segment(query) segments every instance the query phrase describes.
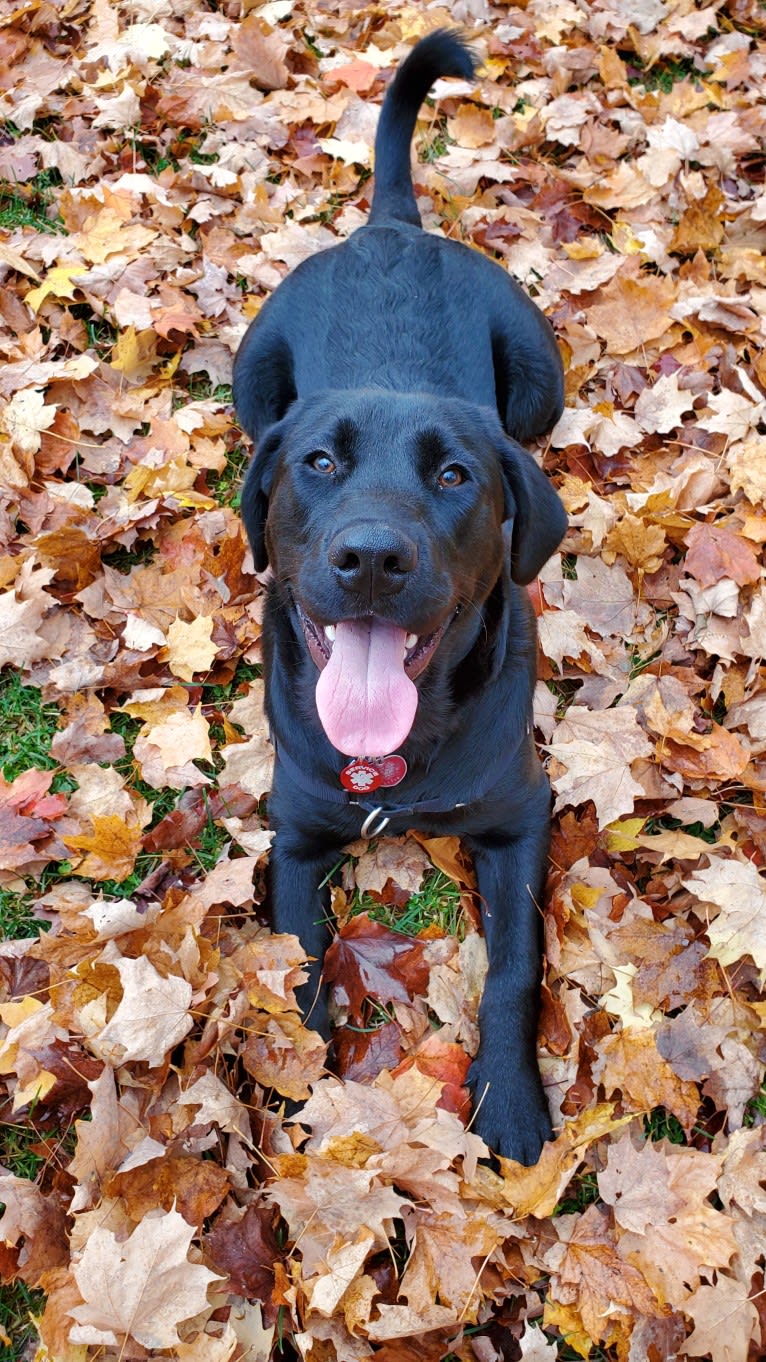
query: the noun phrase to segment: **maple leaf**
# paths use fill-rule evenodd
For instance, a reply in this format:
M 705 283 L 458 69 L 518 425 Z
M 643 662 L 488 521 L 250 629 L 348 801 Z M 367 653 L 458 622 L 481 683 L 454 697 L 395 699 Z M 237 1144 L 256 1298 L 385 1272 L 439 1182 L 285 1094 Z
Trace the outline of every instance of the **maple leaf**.
M 651 432 L 668 433 L 682 426 L 682 416 L 693 409 L 694 393 L 690 390 L 680 390 L 678 374 L 660 376 L 653 386 L 644 390 L 639 396 L 634 409 L 636 419 L 643 430 Z
M 106 1059 L 116 1064 L 142 1059 L 152 1066 L 161 1064 L 169 1050 L 181 1041 L 194 1024 L 188 1012 L 192 997 L 192 986 L 184 979 L 174 973 L 164 978 L 144 955 L 134 959 L 121 956 L 116 950 L 107 948 L 102 958 L 118 970 L 124 993 L 113 1016 L 91 1039 L 91 1046 Z
M 194 1231 L 180 1215 L 175 1210 L 150 1212 L 122 1243 L 111 1230 L 95 1226 L 73 1271 L 83 1302 L 68 1311 L 77 1322 L 70 1332 L 72 1342 L 108 1346 L 130 1337 L 149 1349 L 170 1348 L 179 1342 L 178 1325 L 206 1308 L 208 1286 L 219 1279 L 214 1272 L 187 1259 Z
M 408 898 L 419 891 L 424 877 L 430 867 L 428 858 L 415 840 L 408 838 L 392 838 L 378 843 L 374 849 L 368 849 L 363 852 L 355 866 L 354 877 L 358 888 L 362 893 L 369 892 L 382 896 L 389 880 L 393 881 Z
M 361 1020 L 364 1001 L 370 993 L 380 1002 L 408 1001 L 410 997 L 425 990 L 428 979 L 428 967 L 424 959 L 424 944 L 394 932 L 370 918 L 367 913 L 362 913 L 349 920 L 336 937 L 325 955 L 325 977 L 328 982 L 338 984 L 355 1020 Z
M 683 884 L 702 902 L 716 906 L 720 912 L 705 928 L 711 945 L 709 954 L 726 966 L 749 954 L 761 971 L 766 971 L 766 886 L 762 877 L 751 862 L 715 860 L 708 868 L 699 870 Z
M 46 1197 L 35 1183 L 7 1172 L 0 1172 L 0 1198 L 4 1207 L 0 1222 L 0 1239 L 8 1255 L 8 1263 L 4 1270 L 11 1277 L 20 1276 L 31 1284 L 38 1285 L 44 1273 L 67 1261 L 65 1242 L 65 1218 L 63 1209 L 53 1197 Z
M 191 681 L 195 672 L 208 672 L 217 653 L 217 646 L 212 641 L 213 617 L 200 617 L 188 624 L 178 619 L 168 629 L 168 660 L 171 671 L 185 681 Z
M 546 748 L 565 770 L 561 775 L 554 775 L 552 783 L 557 795 L 555 811 L 569 803 L 578 805 L 590 799 L 594 802 L 601 828 L 632 811 L 635 797 L 642 795 L 641 785 L 631 777 L 630 764 L 634 759 L 650 754 L 651 745 L 638 724 L 636 712 L 631 706 L 621 706 L 609 712 L 608 727 L 603 715 L 586 710 L 579 706 L 572 706 L 556 731 L 554 741 Z
M 741 587 L 761 580 L 761 565 L 752 547 L 741 537 L 722 527 L 703 524 L 693 526 L 687 539 L 688 549 L 685 560 L 685 569 L 704 586 L 712 585 L 723 577 L 732 578 Z
M 689 1357 L 710 1357 L 712 1362 L 748 1362 L 751 1340 L 758 1337 L 759 1321 L 755 1305 L 750 1301 L 748 1287 L 719 1274 L 715 1286 L 701 1285 L 684 1303 L 684 1311 L 692 1320 L 695 1326 L 693 1332 L 685 1341 L 684 1350 Z
M 215 1269 L 228 1276 L 232 1289 L 240 1296 L 258 1299 L 266 1303 L 266 1319 L 274 1319 L 278 1307 L 269 1305 L 275 1280 L 274 1264 L 283 1256 L 273 1228 L 273 1213 L 256 1205 L 249 1205 L 239 1217 L 227 1219 L 222 1214 L 214 1223 L 207 1240 L 211 1261 Z
M 76 873 L 86 878 L 98 880 L 124 880 L 132 872 L 141 844 L 141 828 L 135 824 L 129 825 L 119 815 L 108 814 L 103 816 L 95 815 L 92 820 L 94 832 L 64 837 L 65 846 L 74 852 L 80 851 L 90 853 L 77 861 Z
M 588 312 L 589 322 L 609 347 L 610 353 L 620 355 L 627 354 L 662 336 L 671 324 L 669 311 L 676 296 L 675 283 L 670 279 L 619 276 L 599 290 L 599 301 L 590 306 Z M 590 201 L 604 202 L 604 195 L 597 201 L 590 190 Z
M 41 633 L 44 617 L 55 602 L 42 589 L 54 576 L 53 570 L 48 568 L 33 570 L 31 561 L 22 567 L 13 589 L 0 593 L 0 666 L 13 665 L 27 665 L 37 659 L 46 656 L 48 652 L 48 642 Z
M 578 1312 L 589 1337 L 596 1340 L 606 1339 L 610 1331 L 610 1317 L 617 1313 L 660 1317 L 668 1311 L 656 1299 L 639 1270 L 621 1257 L 609 1234 L 607 1217 L 603 1210 L 591 1204 L 571 1228 L 571 1236 L 557 1245 L 545 1256 L 556 1274 L 552 1283 L 553 1296 L 561 1298 L 562 1287 L 566 1294 L 576 1293 Z

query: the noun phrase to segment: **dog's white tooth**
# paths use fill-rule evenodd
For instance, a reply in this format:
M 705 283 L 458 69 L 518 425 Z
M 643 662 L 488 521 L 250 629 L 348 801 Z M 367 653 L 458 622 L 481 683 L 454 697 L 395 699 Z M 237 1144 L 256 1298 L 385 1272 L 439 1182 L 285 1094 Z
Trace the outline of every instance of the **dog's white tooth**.
M 333 625 L 328 625 L 324 627 L 324 632 L 326 637 L 330 642 L 334 642 L 336 635 L 336 627 Z
M 416 644 L 418 640 L 418 636 L 414 633 L 411 633 L 407 635 L 405 642 L 406 649 L 409 650 L 413 648 Z

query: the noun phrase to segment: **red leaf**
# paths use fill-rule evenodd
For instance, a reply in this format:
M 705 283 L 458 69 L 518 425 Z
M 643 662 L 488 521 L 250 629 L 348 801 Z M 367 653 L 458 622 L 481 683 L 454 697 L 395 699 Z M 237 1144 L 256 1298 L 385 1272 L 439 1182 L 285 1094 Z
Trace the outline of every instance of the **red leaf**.
M 276 1316 L 277 1308 L 271 1300 L 275 1277 L 275 1262 L 283 1256 L 272 1228 L 273 1211 L 262 1206 L 250 1205 L 238 1221 L 224 1222 L 220 1216 L 210 1231 L 207 1241 L 209 1261 L 214 1269 L 228 1275 L 231 1291 L 248 1299 L 262 1301 L 265 1323 L 272 1323 Z
M 428 1036 L 416 1052 L 403 1060 L 393 1074 L 402 1073 L 414 1066 L 422 1073 L 445 1084 L 436 1105 L 465 1118 L 470 1108 L 470 1096 L 465 1085 L 470 1062 L 470 1058 L 461 1046 L 453 1042 L 442 1041 L 437 1032 Z
M 383 1003 L 394 1001 L 406 1002 L 414 995 L 425 990 L 428 979 L 428 967 L 423 958 L 424 945 L 391 930 L 371 919 L 368 914 L 363 913 L 351 919 L 343 928 L 325 955 L 325 979 L 340 986 L 347 997 L 352 1018 L 361 1021 L 363 1000 L 370 994 Z
M 368 1031 L 360 1031 L 345 1027 L 338 1030 L 334 1036 L 335 1068 L 339 1077 L 360 1082 L 372 1082 L 383 1069 L 392 1069 L 398 1064 L 401 1057 L 401 1030 L 395 1021 Z

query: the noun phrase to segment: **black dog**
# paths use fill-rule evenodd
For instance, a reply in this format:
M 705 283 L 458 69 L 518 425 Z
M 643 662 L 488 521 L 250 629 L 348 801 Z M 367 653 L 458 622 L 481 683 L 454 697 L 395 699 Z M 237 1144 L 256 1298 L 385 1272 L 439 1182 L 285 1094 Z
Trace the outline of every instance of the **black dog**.
M 437 31 L 417 44 L 386 93 L 376 141 L 376 185 L 369 221 L 346 242 L 303 262 L 269 299 L 242 342 L 235 364 L 234 393 L 240 421 L 258 445 L 243 489 L 243 515 L 258 570 L 273 567 L 264 634 L 268 714 L 278 757 L 269 814 L 276 829 L 270 884 L 275 930 L 296 933 L 315 962 L 301 999 L 313 1025 L 328 1037 L 327 1002 L 320 975 L 327 939 L 322 884 L 344 845 L 359 836 L 400 835 L 410 828 L 465 837 L 475 862 L 490 964 L 480 1013 L 481 1045 L 470 1074 L 480 1135 L 499 1153 L 530 1164 L 552 1131 L 535 1055 L 540 969 L 541 902 L 551 797 L 529 730 L 535 676 L 535 626 L 524 585 L 534 577 L 562 539 L 566 522 L 561 503 L 530 455 L 517 442 L 548 429 L 562 409 L 562 365 L 549 323 L 502 268 L 464 245 L 422 232 L 411 180 L 409 147 L 419 106 L 438 75 L 472 76 L 472 55 L 455 35 Z

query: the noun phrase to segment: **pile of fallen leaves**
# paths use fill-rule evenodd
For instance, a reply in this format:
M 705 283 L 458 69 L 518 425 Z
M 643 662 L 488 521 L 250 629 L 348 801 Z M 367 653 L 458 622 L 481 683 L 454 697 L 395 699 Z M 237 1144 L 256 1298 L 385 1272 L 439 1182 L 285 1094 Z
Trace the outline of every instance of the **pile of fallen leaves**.
M 699 1357 L 735 1362 L 761 1357 L 766 1227 L 763 1078 L 766 950 L 766 583 L 766 403 L 763 145 L 766 65 L 758 0 L 533 0 L 524 8 L 460 0 L 448 10 L 426 5 L 165 0 L 32 0 L 2 5 L 0 131 L 0 660 L 8 703 L 0 803 L 0 885 L 18 928 L 0 949 L 0 1118 L 6 1150 L 22 1143 L 37 1173 L 15 1164 L 0 1176 L 0 1264 L 5 1282 L 38 1289 L 38 1359 L 328 1362 Z M 262 597 L 235 508 L 245 450 L 229 404 L 232 355 L 248 321 L 291 266 L 365 221 L 377 110 L 390 72 L 425 30 L 458 20 L 485 62 L 476 85 L 441 81 L 419 124 L 418 197 L 426 225 L 498 258 L 552 317 L 567 365 L 568 408 L 541 454 L 570 514 L 570 535 L 534 590 L 542 641 L 537 724 L 555 795 L 540 1061 L 558 1135 L 535 1169 L 491 1164 L 470 1126 L 465 1082 L 484 963 L 470 870 L 451 841 L 356 844 L 332 894 L 341 930 L 329 958 L 341 1021 L 335 1077 L 294 1005 L 303 955 L 294 938 L 271 937 L 262 910 L 270 760 L 258 675 Z M 391 927 L 436 866 L 456 908 L 453 932 L 438 917 L 412 937 Z M 281 1099 L 307 1100 L 296 1124 L 282 1119 Z M 34 751 L 24 743 L 34 721 L 48 734 Z

